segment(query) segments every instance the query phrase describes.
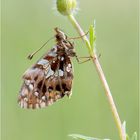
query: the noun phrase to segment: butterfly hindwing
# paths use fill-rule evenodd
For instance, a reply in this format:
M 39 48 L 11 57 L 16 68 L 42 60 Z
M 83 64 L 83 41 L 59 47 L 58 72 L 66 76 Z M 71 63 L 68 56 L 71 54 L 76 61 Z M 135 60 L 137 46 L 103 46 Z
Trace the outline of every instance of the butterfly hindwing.
M 55 49 L 53 48 L 41 59 L 33 66 L 27 70 L 23 76 L 23 81 L 24 81 L 22 86 L 18 100 L 19 103 L 22 108 L 39 108 L 47 106 L 52 104 L 59 99 L 63 98 L 65 95 L 69 96 L 71 95 L 72 81 L 73 79 L 72 66 L 71 62 L 70 57 L 64 54 L 63 55 L 59 55 L 57 54 Z M 56 45 L 55 48 L 57 47 Z

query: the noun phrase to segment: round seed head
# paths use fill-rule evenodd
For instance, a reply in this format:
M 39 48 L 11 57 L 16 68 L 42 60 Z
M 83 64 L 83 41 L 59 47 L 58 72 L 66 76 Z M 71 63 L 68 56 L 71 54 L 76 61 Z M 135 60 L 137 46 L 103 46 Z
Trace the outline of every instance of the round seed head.
M 71 15 L 74 11 L 76 8 L 77 4 L 76 0 L 57 0 L 56 5 L 57 3 L 57 9 L 61 14 L 66 16 L 67 15 Z

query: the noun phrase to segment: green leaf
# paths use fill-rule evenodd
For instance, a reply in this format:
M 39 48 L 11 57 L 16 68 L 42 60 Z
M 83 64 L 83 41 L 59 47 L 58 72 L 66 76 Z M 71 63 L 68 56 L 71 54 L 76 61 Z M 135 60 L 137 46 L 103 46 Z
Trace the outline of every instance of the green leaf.
M 126 136 L 126 140 L 133 140 L 137 140 L 137 134 L 138 133 L 134 132 L 134 134 L 133 134 L 131 139 L 130 138 L 126 132 L 126 122 L 124 121 L 122 125 L 123 131 L 125 132 Z
M 126 140 L 130 140 L 130 139 L 127 133 L 126 135 Z
M 95 45 L 96 36 L 95 35 L 95 23 L 94 21 L 94 25 L 90 25 L 89 30 L 89 39 L 92 51 L 93 52 Z
M 92 24 L 89 29 L 89 38 L 91 47 L 93 47 L 93 46 L 94 37 L 93 39 L 94 34 L 93 36 L 94 30 L 94 28 Z
M 123 130 L 126 136 L 126 140 L 130 140 L 129 136 L 126 132 L 126 121 L 124 121 L 122 125 Z
M 135 133 L 133 134 L 131 140 L 137 140 L 137 132 L 133 132 Z
M 126 135 L 126 121 L 124 121 L 122 125 L 123 130 Z
M 70 134 L 69 136 L 75 139 L 84 140 L 110 140 L 108 139 L 102 139 L 90 137 L 84 136 L 80 134 Z

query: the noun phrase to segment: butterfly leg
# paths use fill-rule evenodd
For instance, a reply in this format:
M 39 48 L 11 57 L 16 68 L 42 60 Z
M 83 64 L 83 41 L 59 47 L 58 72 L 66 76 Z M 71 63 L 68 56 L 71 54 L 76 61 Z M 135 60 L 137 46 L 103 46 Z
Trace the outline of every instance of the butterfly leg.
M 81 64 L 89 61 L 93 59 L 97 59 L 94 57 L 88 56 L 82 57 L 78 57 L 77 55 L 75 56 L 78 63 Z M 98 57 L 99 59 L 101 56 L 101 54 L 99 54 Z M 84 59 L 86 60 L 81 60 Z
M 85 36 L 90 32 L 88 30 L 85 34 L 81 35 L 82 36 L 68 38 L 67 40 L 71 40 L 83 38 Z
M 77 57 L 76 55 L 76 59 L 79 64 L 81 64 L 87 62 L 91 60 L 91 59 L 90 55 L 89 57 Z M 86 60 L 81 60 L 81 59 L 85 59 Z

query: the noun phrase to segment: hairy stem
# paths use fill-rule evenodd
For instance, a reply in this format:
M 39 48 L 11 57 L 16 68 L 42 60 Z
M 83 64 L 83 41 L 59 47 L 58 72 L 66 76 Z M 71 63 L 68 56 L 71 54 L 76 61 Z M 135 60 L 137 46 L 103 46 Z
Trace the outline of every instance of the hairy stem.
M 69 15 L 68 18 L 72 24 L 79 34 L 81 36 L 82 36 L 84 37 L 82 38 L 84 42 L 85 42 L 88 49 L 90 55 L 92 59 L 93 64 L 95 64 L 96 69 L 100 79 L 102 83 L 105 90 L 106 96 L 108 100 L 113 116 L 118 130 L 119 134 L 121 140 L 126 140 L 126 135 L 124 130 L 123 129 L 121 121 L 119 115 L 117 111 L 117 109 L 114 102 L 109 86 L 107 82 L 103 71 L 97 56 L 95 51 L 94 50 L 94 55 L 91 49 L 91 47 L 88 39 L 87 36 L 83 36 L 84 34 L 86 34 L 84 32 L 77 21 L 76 20 L 73 15 Z

